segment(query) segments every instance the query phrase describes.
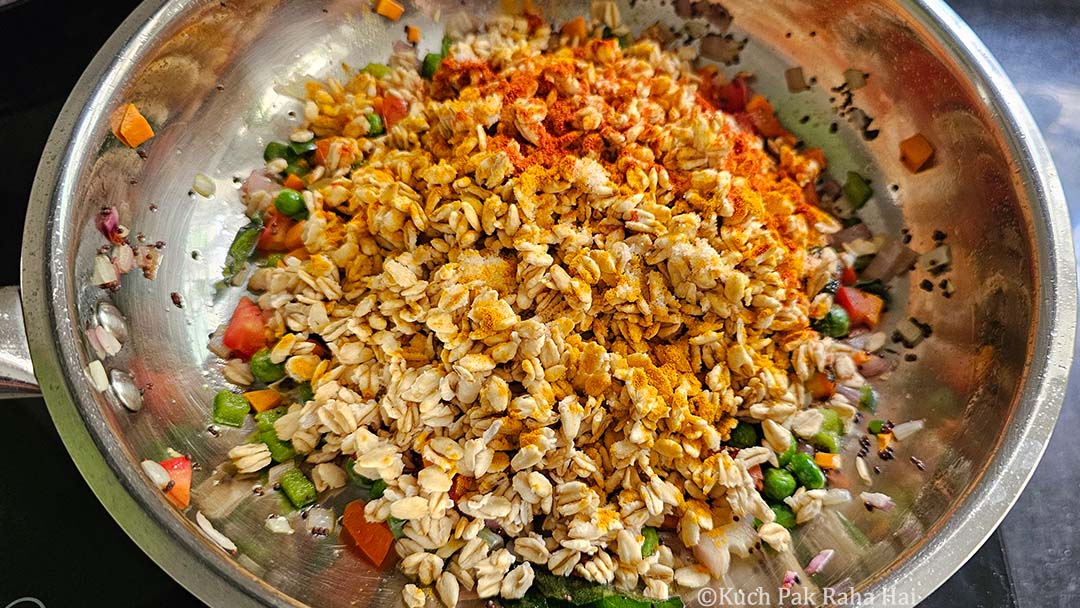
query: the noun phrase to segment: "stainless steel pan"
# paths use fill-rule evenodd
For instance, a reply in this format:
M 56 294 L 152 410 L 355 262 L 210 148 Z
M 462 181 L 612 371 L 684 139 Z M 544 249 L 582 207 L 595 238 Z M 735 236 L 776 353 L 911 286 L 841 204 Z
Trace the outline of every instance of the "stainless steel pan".
M 41 160 L 25 230 L 21 295 L 13 288 L 0 292 L 6 313 L 0 337 L 9 393 L 42 391 L 62 438 L 83 475 L 116 520 L 154 560 L 199 597 L 214 606 L 392 605 L 400 580 L 381 580 L 333 540 L 273 536 L 261 527 L 274 499 L 250 500 L 214 522 L 241 547 L 237 557 L 216 548 L 144 478 L 137 463 L 170 447 L 193 456 L 199 486 L 240 435 L 206 433 L 208 401 L 222 381 L 215 360 L 206 349 L 206 337 L 230 312 L 238 293 L 215 296 L 214 288 L 232 233 L 244 220 L 231 179 L 257 166 L 265 141 L 288 134 L 298 102 L 289 95 L 306 76 L 332 76 L 343 61 L 356 65 L 384 59 L 407 22 L 423 28 L 422 52 L 439 43 L 441 24 L 456 10 L 480 17 L 499 11 L 499 3 L 418 0 L 396 24 L 374 15 L 361 0 L 231 0 L 227 2 L 147 0 L 114 34 L 86 71 L 63 110 Z M 910 232 L 915 250 L 929 250 L 934 229 L 947 232 L 954 259 L 950 277 L 958 289 L 951 299 L 910 287 L 919 274 L 900 282 L 890 323 L 914 316 L 935 329 L 883 386 L 884 413 L 895 421 L 926 418 L 927 429 L 903 447 L 927 462 L 925 474 L 903 461 L 888 465 L 875 486 L 897 498 L 899 507 L 887 516 L 867 513 L 859 506 L 820 519 L 800 534 L 800 556 L 830 545 L 839 555 L 822 584 L 907 606 L 926 597 L 974 552 L 1010 508 L 1041 456 L 1062 403 L 1073 346 L 1077 291 L 1066 209 L 1051 158 L 1017 93 L 974 34 L 938 0 L 726 1 L 736 38 L 749 37 L 738 68 L 752 70 L 786 122 L 800 137 L 827 150 L 835 176 L 852 169 L 871 176 L 877 193 L 866 219 L 877 233 Z M 129 275 L 116 293 L 89 286 L 93 253 L 103 242 L 92 221 L 102 204 L 117 205 L 124 223 L 151 241 L 166 242 L 156 281 Z M 638 0 L 621 4 L 623 19 L 638 31 L 660 20 L 693 42 L 725 23 L 692 16 L 706 4 Z M 125 101 L 134 101 L 158 127 L 143 156 L 109 141 L 108 114 Z M 840 85 L 847 67 L 872 75 L 853 99 L 881 132 L 873 141 L 832 109 L 830 87 Z M 83 331 L 100 323 L 123 342 L 122 351 L 104 360 L 111 387 L 97 391 L 84 372 L 93 358 Z M 921 131 L 936 147 L 934 167 L 914 176 L 898 162 L 898 141 Z M 558 22 L 588 11 L 584 3 L 539 1 L 545 16 Z M 783 70 L 794 65 L 817 79 L 810 91 L 791 95 L 784 85 Z M 777 582 L 745 564 L 727 582 L 748 590 Z M 196 172 L 219 178 L 216 198 L 204 200 L 187 195 Z

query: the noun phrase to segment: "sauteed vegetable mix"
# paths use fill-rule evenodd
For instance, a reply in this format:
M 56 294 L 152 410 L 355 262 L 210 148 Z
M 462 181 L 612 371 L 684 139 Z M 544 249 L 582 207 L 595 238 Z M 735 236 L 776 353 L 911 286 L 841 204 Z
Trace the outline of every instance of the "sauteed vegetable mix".
M 266 473 L 295 509 L 309 509 L 309 532 L 327 535 L 338 523 L 320 500 L 352 484 L 367 498 L 347 504 L 341 536 L 376 567 L 397 567 L 409 578 L 401 600 L 418 608 L 432 595 L 449 608 L 470 597 L 499 598 L 507 605 L 678 606 L 678 595 L 724 577 L 732 560 L 764 547 L 787 553 L 797 528 L 831 506 L 851 501 L 855 474 L 869 491 L 871 451 L 884 459 L 922 424 L 875 420 L 856 434 L 878 399 L 867 378 L 889 371 L 878 326 L 888 305 L 887 280 L 911 264 L 910 250 L 875 237 L 851 214 L 873 195 L 873 184 L 851 172 L 842 187 L 825 177 L 826 158 L 784 129 L 767 99 L 752 92 L 750 77 L 697 66 L 692 50 L 669 51 L 647 34 L 635 39 L 620 23 L 612 4 L 554 30 L 536 14 L 501 17 L 446 38 L 439 51 L 419 58 L 411 49 L 324 82 L 307 82 L 302 125 L 284 141 L 272 141 L 241 191 L 250 221 L 230 247 L 223 278 L 248 291 L 209 347 L 224 359 L 224 376 L 240 390 L 221 390 L 207 410 L 214 425 L 255 429 L 246 442 L 229 451 L 228 473 L 248 477 Z M 188 507 L 192 464 L 180 456 L 144 467 L 178 507 Z M 925 165 L 933 150 L 922 136 L 904 144 L 905 161 L 913 171 Z M 776 583 L 788 587 L 828 566 L 830 549 Z M 866 491 L 857 498 L 872 509 L 891 509 L 888 496 Z M 292 533 L 284 517 L 267 522 L 270 531 Z M 387 19 L 401 17 L 393 2 L 379 2 Z

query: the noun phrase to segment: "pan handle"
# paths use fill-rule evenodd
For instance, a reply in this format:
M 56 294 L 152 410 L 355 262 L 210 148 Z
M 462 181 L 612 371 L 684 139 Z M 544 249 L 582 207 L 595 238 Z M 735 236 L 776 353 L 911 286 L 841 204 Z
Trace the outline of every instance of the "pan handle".
M 41 394 L 33 369 L 24 322 L 20 290 L 17 286 L 0 287 L 0 399 L 4 399 L 37 396 Z

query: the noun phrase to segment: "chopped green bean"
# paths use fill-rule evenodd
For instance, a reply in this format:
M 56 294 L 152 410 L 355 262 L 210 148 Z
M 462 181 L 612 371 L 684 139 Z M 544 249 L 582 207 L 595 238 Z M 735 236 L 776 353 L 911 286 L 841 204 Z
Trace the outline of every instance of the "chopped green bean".
M 279 483 L 282 490 L 293 506 L 299 509 L 313 504 L 317 499 L 317 492 L 313 483 L 298 469 L 293 468 L 284 472 L 281 476 Z

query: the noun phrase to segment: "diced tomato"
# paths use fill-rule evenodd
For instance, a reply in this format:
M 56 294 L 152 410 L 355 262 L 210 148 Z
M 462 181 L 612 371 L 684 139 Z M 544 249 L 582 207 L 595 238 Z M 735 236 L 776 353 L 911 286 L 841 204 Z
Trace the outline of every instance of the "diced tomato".
M 261 252 L 281 252 L 288 251 L 286 244 L 286 237 L 293 224 L 292 220 L 275 210 L 271 210 L 265 215 L 264 222 L 264 227 L 257 242 L 256 249 Z
M 375 566 L 379 569 L 383 567 L 394 541 L 393 535 L 386 522 L 369 522 L 364 513 L 365 502 L 358 500 L 346 504 L 342 522 L 343 531 L 342 536 L 346 544 L 350 544 Z
M 232 316 L 223 336 L 224 345 L 246 358 L 250 358 L 254 353 L 267 345 L 266 327 L 260 308 L 246 297 L 242 297 Z
M 456 504 L 460 499 L 471 491 L 475 484 L 474 479 L 458 474 L 453 477 L 451 489 L 449 491 L 449 496 Z
M 167 472 L 171 480 L 170 486 L 166 486 L 166 496 L 177 507 L 183 509 L 189 505 L 192 474 L 191 460 L 185 456 L 181 456 L 163 461 L 159 463 Z
M 837 290 L 835 301 L 848 313 L 850 321 L 853 326 L 862 325 L 872 329 L 879 323 L 884 306 L 884 301 L 879 297 L 853 287 L 843 286 Z
M 828 375 L 821 372 L 817 372 L 805 383 L 813 398 L 820 400 L 826 399 L 832 396 L 835 392 L 835 383 Z
M 384 97 L 381 112 L 384 124 L 386 130 L 390 130 L 395 124 L 410 114 L 408 102 L 394 95 L 389 94 Z
M 756 95 L 746 103 L 746 111 L 758 132 L 763 136 L 769 138 L 776 137 L 780 137 L 788 134 L 788 132 L 778 120 L 770 103 L 762 95 Z
M 841 278 L 841 282 L 845 285 L 853 285 L 857 280 L 857 276 L 856 272 L 853 267 L 846 266 L 842 268 Z
M 760 465 L 755 465 L 747 470 L 749 474 L 754 481 L 755 489 L 759 491 L 763 490 L 763 473 Z

